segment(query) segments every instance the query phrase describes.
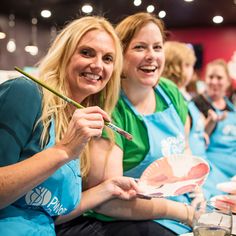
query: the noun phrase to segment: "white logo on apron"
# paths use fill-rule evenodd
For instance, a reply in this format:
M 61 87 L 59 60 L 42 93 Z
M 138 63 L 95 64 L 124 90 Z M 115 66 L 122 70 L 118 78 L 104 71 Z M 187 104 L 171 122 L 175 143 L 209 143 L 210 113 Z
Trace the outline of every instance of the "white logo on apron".
M 39 188 L 35 188 L 27 193 L 25 197 L 25 200 L 28 205 L 39 206 L 43 206 L 47 204 L 50 200 L 51 198 L 51 193 L 48 189 L 41 187 L 37 187 Z
M 45 206 L 44 210 L 45 209 L 48 213 L 50 213 L 58 215 L 64 214 L 67 210 L 56 196 L 55 195 L 52 199 L 52 195 L 51 192 L 47 189 L 43 187 L 37 187 L 27 193 L 25 197 L 25 200 L 28 205 L 35 206 Z
M 223 134 L 225 135 L 232 136 L 236 136 L 236 126 L 232 125 L 226 125 L 223 129 Z
M 181 134 L 180 134 L 176 137 L 171 136 L 166 138 L 161 141 L 161 148 L 163 156 L 167 156 L 173 154 L 179 154 L 183 153 L 183 152 L 185 148 L 185 139 L 183 135 Z

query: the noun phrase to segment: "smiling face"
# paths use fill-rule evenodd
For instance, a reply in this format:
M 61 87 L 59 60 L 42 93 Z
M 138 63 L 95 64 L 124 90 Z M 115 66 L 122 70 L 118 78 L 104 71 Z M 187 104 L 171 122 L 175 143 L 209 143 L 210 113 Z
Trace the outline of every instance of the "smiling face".
M 78 44 L 76 49 L 69 62 L 67 69 L 67 78 L 71 95 L 71 97 L 78 102 L 81 102 L 89 95 L 97 93 L 103 89 L 106 85 L 110 78 L 113 72 L 114 64 L 115 50 L 115 46 L 114 42 L 112 38 L 106 31 L 98 30 L 93 30 L 88 32 L 83 36 Z
M 207 92 L 209 96 L 213 99 L 218 99 L 223 97 L 224 96 L 225 96 L 227 89 L 230 83 L 230 79 L 228 77 L 224 67 L 222 65 L 218 64 L 212 64 L 207 67 L 206 76 L 205 80 L 207 87 Z
M 129 86 L 142 87 L 152 87 L 156 85 L 161 74 L 163 69 L 165 58 L 164 59 L 163 42 L 163 38 L 160 30 L 157 25 L 152 22 L 149 22 L 142 27 L 134 36 L 130 42 L 125 52 L 124 57 L 124 67 L 123 72 L 129 82 Z

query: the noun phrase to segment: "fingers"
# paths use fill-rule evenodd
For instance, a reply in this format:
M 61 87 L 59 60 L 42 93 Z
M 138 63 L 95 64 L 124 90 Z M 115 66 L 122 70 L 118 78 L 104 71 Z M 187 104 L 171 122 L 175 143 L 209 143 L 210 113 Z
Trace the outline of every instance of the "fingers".
M 216 122 L 218 120 L 218 116 L 216 112 L 214 110 L 210 109 L 208 111 L 208 115 L 211 119 L 212 121 Z
M 83 109 L 79 109 L 79 111 L 82 111 L 87 114 L 91 114 L 93 113 L 100 114 L 104 120 L 108 121 L 109 123 L 111 120 L 107 113 L 99 107 L 97 106 L 91 106 L 93 107 L 88 107 Z
M 101 115 L 101 114 L 94 113 L 86 114 L 82 113 L 76 114 L 76 112 L 72 118 L 73 120 L 77 125 L 79 127 L 87 127 L 97 129 L 102 129 L 104 126 L 104 121 L 102 116 Z
M 227 116 L 227 111 L 225 111 L 221 114 L 219 115 L 214 111 L 211 109 L 208 110 L 208 115 L 211 119 L 212 120 L 215 122 L 221 121 L 225 119 Z
M 138 190 L 138 186 L 136 182 L 133 178 L 125 177 L 116 177 L 110 180 L 112 183 L 114 187 L 112 188 L 113 190 L 112 196 L 122 199 L 127 200 L 134 198 L 136 196 L 139 189 Z
M 129 177 L 125 177 L 121 176 L 123 177 L 116 177 L 118 178 L 114 179 L 114 183 L 118 186 L 124 189 L 128 189 L 126 190 L 132 189 L 136 191 L 139 191 L 139 188 L 137 182 L 136 183 L 135 179 Z
M 227 116 L 227 111 L 224 111 L 223 114 L 219 115 L 218 117 L 218 121 L 220 121 L 224 120 Z
M 78 157 L 83 150 L 88 141 L 93 137 L 100 137 L 102 133 L 104 126 L 104 118 L 110 120 L 109 116 L 102 109 L 98 107 L 87 107 L 89 108 L 78 109 L 74 112 L 67 129 L 62 140 L 56 144 L 67 152 L 69 157 Z

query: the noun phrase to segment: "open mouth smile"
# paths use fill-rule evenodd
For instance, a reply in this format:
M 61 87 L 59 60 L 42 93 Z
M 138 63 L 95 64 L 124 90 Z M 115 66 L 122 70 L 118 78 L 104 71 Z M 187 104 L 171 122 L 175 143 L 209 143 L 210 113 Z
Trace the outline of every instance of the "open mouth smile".
M 97 81 L 102 79 L 102 77 L 96 74 L 95 74 L 88 72 L 83 72 L 79 75 L 82 77 L 86 78 L 88 80 Z

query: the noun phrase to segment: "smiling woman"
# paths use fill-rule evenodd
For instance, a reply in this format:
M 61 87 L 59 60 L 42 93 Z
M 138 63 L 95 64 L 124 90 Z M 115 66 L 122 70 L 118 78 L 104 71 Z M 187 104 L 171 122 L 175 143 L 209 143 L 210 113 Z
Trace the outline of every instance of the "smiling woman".
M 109 80 L 112 75 L 114 67 L 115 53 L 115 47 L 114 42 L 110 36 L 106 31 L 96 30 L 92 30 L 87 33 L 81 40 L 78 44 L 76 49 L 69 62 L 67 71 L 68 73 L 68 80 L 70 88 L 70 97 L 80 103 L 88 96 L 91 94 L 94 94 L 103 89 Z M 81 91 L 78 94 L 78 88 Z
M 122 64 L 122 52 L 119 40 L 111 24 L 103 18 L 97 17 L 86 17 L 72 21 L 60 32 L 51 46 L 47 54 L 39 64 L 39 79 L 51 88 L 85 106 L 87 108 L 77 109 L 71 104 L 60 98 L 46 89 L 41 89 L 34 83 L 24 78 L 18 78 L 6 81 L 0 85 L 0 144 L 0 235 L 16 236 L 33 235 L 55 236 L 54 221 L 58 224 L 75 218 L 86 210 L 90 209 L 112 198 L 129 199 L 135 196 L 138 186 L 132 178 L 119 177 L 110 179 L 82 193 L 82 179 L 89 170 L 89 161 L 88 154 L 90 150 L 90 142 L 96 137 L 101 136 L 104 126 L 104 120 L 110 121 L 109 115 L 114 107 L 119 93 L 120 75 Z

